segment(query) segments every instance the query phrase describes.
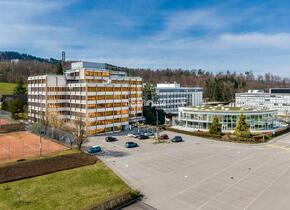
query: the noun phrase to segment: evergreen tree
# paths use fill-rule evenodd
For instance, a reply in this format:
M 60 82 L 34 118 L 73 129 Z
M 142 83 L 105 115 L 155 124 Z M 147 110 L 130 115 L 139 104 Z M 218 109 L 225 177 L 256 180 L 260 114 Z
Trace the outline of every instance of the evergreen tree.
M 236 125 L 234 132 L 235 135 L 239 137 L 246 137 L 246 138 L 250 136 L 250 128 L 249 126 L 246 122 L 246 116 L 242 113 L 239 117 L 237 122 Z
M 7 103 L 7 111 L 11 112 L 12 114 L 13 119 L 18 119 L 18 114 L 23 112 L 24 110 L 23 111 L 23 106 L 24 106 L 20 99 L 18 97 L 15 99 L 9 99 Z
M 222 126 L 219 121 L 219 118 L 216 116 L 214 116 L 213 120 L 210 126 L 209 131 L 210 134 L 219 135 L 223 134 L 222 133 Z
M 154 103 L 157 99 L 157 96 L 155 90 L 155 88 L 153 87 L 154 86 L 148 83 L 147 82 L 144 86 L 143 93 L 144 100 L 145 102 L 150 101 L 154 101 Z
M 56 74 L 59 75 L 63 75 L 64 72 L 63 71 L 62 63 L 60 61 L 57 65 L 57 70 Z
M 27 92 L 27 89 L 25 85 L 24 84 L 23 80 L 21 78 L 17 83 L 17 84 L 14 90 L 14 94 L 18 96 L 24 94 L 28 93 Z
M 144 106 L 143 109 L 143 115 L 146 119 L 146 123 L 152 125 L 156 125 L 156 121 L 157 113 L 158 111 L 158 125 L 163 125 L 165 122 L 165 114 L 164 110 L 160 109 L 157 110 L 155 107 L 148 106 Z

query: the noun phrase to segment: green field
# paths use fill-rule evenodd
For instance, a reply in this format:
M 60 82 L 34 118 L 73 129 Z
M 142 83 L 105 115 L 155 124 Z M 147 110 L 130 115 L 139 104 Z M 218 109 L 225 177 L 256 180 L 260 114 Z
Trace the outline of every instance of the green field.
M 0 82 L 0 94 L 5 95 L 13 94 L 14 90 L 15 86 L 16 88 L 16 83 L 8 83 Z
M 0 184 L 0 210 L 17 209 L 29 210 L 38 209 L 81 209 L 104 201 L 115 196 L 131 190 L 125 183 L 108 168 L 104 164 L 99 161 L 96 164 L 50 174 L 12 182 Z

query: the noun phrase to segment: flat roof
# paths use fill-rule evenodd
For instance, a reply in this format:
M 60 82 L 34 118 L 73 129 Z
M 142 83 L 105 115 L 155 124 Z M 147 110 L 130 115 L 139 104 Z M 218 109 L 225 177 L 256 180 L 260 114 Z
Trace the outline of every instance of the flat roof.
M 226 111 L 233 112 L 255 112 L 272 111 L 276 111 L 278 110 L 261 109 L 262 108 L 257 109 L 248 107 L 241 107 L 223 106 L 211 106 L 207 105 L 205 106 L 200 106 L 184 107 L 182 108 L 187 108 L 192 110 L 195 111 L 205 111 L 222 112 L 228 112 Z

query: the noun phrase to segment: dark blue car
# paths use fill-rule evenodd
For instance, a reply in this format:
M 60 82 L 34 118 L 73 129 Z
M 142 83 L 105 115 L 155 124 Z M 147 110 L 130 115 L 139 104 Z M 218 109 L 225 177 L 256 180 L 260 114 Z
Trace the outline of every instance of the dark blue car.
M 92 146 L 88 148 L 87 151 L 89 154 L 94 154 L 102 151 L 101 147 L 99 146 Z
M 131 148 L 138 147 L 138 144 L 134 142 L 126 142 L 125 145 L 126 148 Z
M 171 139 L 171 141 L 176 143 L 177 142 L 182 142 L 183 140 L 181 136 L 175 136 L 175 137 Z

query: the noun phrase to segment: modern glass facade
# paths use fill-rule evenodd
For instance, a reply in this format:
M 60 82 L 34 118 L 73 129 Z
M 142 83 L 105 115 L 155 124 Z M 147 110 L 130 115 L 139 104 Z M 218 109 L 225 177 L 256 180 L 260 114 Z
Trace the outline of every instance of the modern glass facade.
M 178 115 L 179 125 L 181 126 L 197 130 L 201 130 L 208 131 L 212 122 L 214 117 L 217 116 L 222 126 L 222 131 L 229 132 L 233 131 L 236 126 L 237 121 L 239 117 L 242 113 L 246 116 L 246 121 L 249 126 L 251 131 L 259 131 L 272 130 L 277 127 L 277 120 L 276 122 L 277 110 L 260 110 L 246 109 L 242 109 L 235 107 L 228 108 L 216 107 L 180 107 L 179 110 L 179 117 Z

